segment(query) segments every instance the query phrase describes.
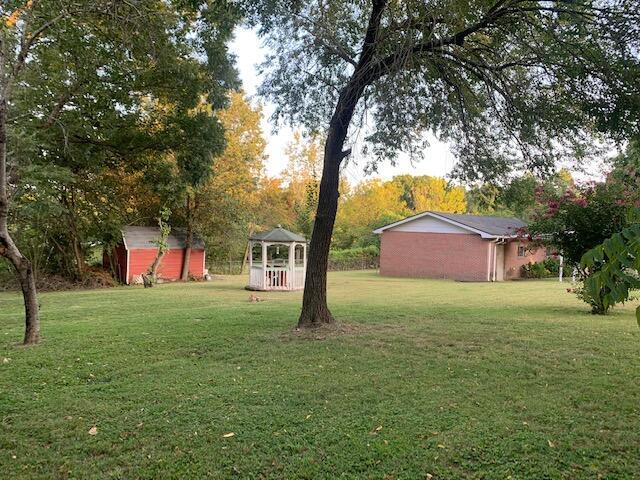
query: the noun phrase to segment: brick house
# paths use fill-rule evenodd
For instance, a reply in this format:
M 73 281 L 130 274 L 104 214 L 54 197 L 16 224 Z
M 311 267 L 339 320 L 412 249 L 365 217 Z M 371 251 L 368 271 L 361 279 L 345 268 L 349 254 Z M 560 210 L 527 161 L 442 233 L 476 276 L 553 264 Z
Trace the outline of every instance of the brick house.
M 374 230 L 374 234 L 381 234 L 380 260 L 380 274 L 388 276 L 442 278 L 469 281 L 499 281 L 521 277 L 521 265 L 545 260 L 546 249 L 530 250 L 526 239 L 521 238 L 518 234 L 519 229 L 527 225 L 520 220 L 515 218 L 455 214 L 427 211 Z

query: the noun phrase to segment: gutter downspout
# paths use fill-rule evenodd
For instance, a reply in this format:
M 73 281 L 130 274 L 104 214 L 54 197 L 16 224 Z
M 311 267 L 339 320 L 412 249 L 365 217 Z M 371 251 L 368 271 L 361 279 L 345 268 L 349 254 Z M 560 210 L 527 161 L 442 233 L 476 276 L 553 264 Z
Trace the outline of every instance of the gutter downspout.
M 487 264 L 487 277 L 486 279 L 489 283 L 491 280 L 491 275 L 492 255 L 492 245 L 493 241 L 492 241 L 488 243 Z

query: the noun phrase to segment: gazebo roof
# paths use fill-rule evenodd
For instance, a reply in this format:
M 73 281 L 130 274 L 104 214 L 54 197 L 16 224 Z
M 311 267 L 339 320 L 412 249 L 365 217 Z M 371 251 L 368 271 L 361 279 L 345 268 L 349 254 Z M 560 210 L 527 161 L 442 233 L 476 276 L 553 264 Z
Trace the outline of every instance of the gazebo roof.
M 294 233 L 285 229 L 280 226 L 272 230 L 264 232 L 259 232 L 251 235 L 249 239 L 253 241 L 278 242 L 283 242 L 287 243 L 296 242 L 306 242 L 306 238 L 300 235 Z

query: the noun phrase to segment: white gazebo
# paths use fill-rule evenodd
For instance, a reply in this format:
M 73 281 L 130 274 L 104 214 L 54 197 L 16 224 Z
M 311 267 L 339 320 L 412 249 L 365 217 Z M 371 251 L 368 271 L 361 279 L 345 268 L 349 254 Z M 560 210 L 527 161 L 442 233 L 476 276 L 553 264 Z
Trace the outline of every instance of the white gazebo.
M 305 238 L 287 230 L 278 225 L 278 227 L 270 231 L 253 234 L 249 239 L 249 267 L 250 273 L 248 289 L 263 291 L 280 290 L 284 291 L 299 290 L 304 288 L 307 257 L 307 243 Z

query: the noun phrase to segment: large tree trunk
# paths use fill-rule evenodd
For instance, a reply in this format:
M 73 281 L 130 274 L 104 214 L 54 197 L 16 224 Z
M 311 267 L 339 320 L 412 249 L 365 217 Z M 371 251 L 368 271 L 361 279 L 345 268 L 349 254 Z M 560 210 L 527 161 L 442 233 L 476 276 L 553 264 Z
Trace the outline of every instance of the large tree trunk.
M 149 270 L 149 273 L 152 283 L 156 284 L 158 272 L 162 260 L 166 252 L 166 250 L 159 248 L 156 256 Z
M 181 281 L 189 281 L 189 270 L 190 260 L 192 248 L 192 243 L 191 238 L 192 234 L 188 233 L 186 238 L 183 262 L 181 276 Z
M 249 242 L 247 242 L 247 244 L 245 248 L 245 252 L 242 259 L 241 264 L 240 272 L 238 272 L 242 275 L 249 258 L 249 255 L 253 255 L 249 247 Z M 249 229 L 248 238 L 250 238 L 254 234 L 253 229 Z
M 374 0 L 359 59 L 348 83 L 341 91 L 330 122 L 325 145 L 323 166 L 318 203 L 308 257 L 302 308 L 298 323 L 299 328 L 315 327 L 335 322 L 327 304 L 327 274 L 329 250 L 338 206 L 340 163 L 351 151 L 343 151 L 346 136 L 357 104 L 365 88 L 373 78 L 371 70 L 382 14 L 386 5 L 386 0 Z
M 25 309 L 25 328 L 24 345 L 38 343 L 40 329 L 38 305 L 34 273 L 31 263 L 20 252 L 8 231 L 8 218 L 9 208 L 7 188 L 7 133 L 6 129 L 7 119 L 7 100 L 3 97 L 0 101 L 0 255 L 8 259 L 16 270 L 23 294 Z
M 74 259 L 77 280 L 83 280 L 87 271 L 87 267 L 84 248 L 83 248 L 79 233 L 75 215 L 76 209 L 73 189 L 69 194 L 69 198 L 66 197 L 66 191 L 65 194 L 65 207 L 67 208 L 69 215 L 69 233 Z
M 344 142 L 333 138 L 330 144 L 329 137 L 325 149 L 324 169 L 321 182 L 318 206 L 311 239 L 306 274 L 302 311 L 299 318 L 298 327 L 313 327 L 331 323 L 335 321 L 328 307 L 326 294 L 328 257 L 336 214 L 339 194 L 338 188 L 342 146 Z M 332 154 L 337 150 L 338 154 Z
M 186 233 L 184 255 L 181 276 L 181 281 L 189 281 L 189 270 L 190 260 L 192 248 L 193 238 L 192 217 L 191 204 L 189 196 L 187 196 L 186 203 L 187 225 L 187 229 Z

